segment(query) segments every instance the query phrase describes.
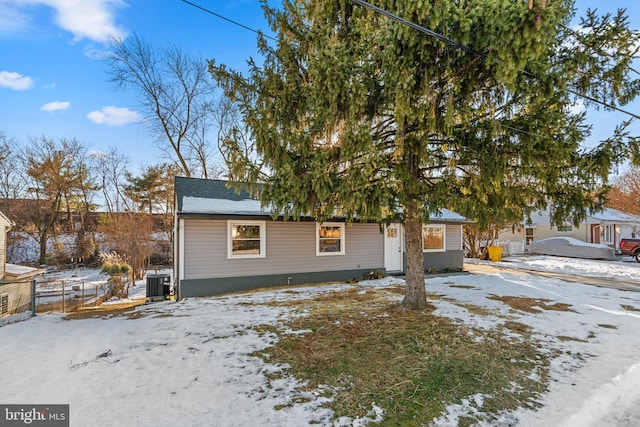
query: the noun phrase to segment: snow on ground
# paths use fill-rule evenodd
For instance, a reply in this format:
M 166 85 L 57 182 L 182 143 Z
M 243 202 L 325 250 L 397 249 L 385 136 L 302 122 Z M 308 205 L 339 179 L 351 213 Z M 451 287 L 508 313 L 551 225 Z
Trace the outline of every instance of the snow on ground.
M 67 297 L 75 295 L 96 295 L 101 296 L 106 292 L 108 276 L 100 273 L 100 269 L 81 268 L 76 269 L 58 270 L 51 271 L 44 275 L 36 277 L 36 296 L 37 304 L 43 304 L 57 301 L 61 301 L 63 288 Z M 146 276 L 140 280 L 136 280 L 134 285 L 130 287 L 128 298 L 124 299 L 115 297 L 110 300 L 103 303 L 102 305 L 108 305 L 126 303 L 138 301 L 146 298 Z M 169 269 L 162 269 L 150 271 L 146 274 L 167 274 L 171 276 L 173 270 Z M 94 300 L 87 300 L 85 305 L 92 305 Z
M 505 257 L 499 262 L 492 263 L 492 265 L 536 271 L 545 271 L 591 277 L 605 277 L 626 280 L 636 280 L 640 281 L 640 263 L 637 263 L 631 256 L 618 256 L 615 261 L 582 259 L 576 258 L 561 257 L 538 255 L 530 256 L 517 256 Z M 482 263 L 482 261 L 473 259 L 468 259 L 464 262 L 475 263 Z
M 258 334 L 253 326 L 274 323 L 297 314 L 288 307 L 263 305 L 267 302 L 307 298 L 311 295 L 352 287 L 385 287 L 402 281 L 396 277 L 351 284 L 293 288 L 142 305 L 128 315 L 67 321 L 63 314 L 47 314 L 0 328 L 4 367 L 0 380 L 0 404 L 70 404 L 72 426 L 146 426 L 209 426 L 272 426 L 331 425 L 331 415 L 319 390 L 299 391 L 296 378 L 271 381 L 270 388 L 266 375 L 283 367 L 270 365 L 250 354 L 271 345 L 276 336 Z M 464 274 L 427 278 L 427 291 L 448 296 L 434 300 L 436 314 L 482 328 L 498 328 L 506 319 L 531 326 L 547 351 L 560 351 L 552 363 L 550 389 L 542 399 L 543 407 L 536 411 L 522 409 L 502 416 L 494 425 L 545 426 L 632 426 L 640 416 L 640 294 L 562 281 L 518 271 L 496 270 L 494 274 Z M 587 275 L 606 274 L 603 262 L 547 257 L 518 258 L 520 266 L 583 272 Z M 491 295 L 533 297 L 571 305 L 571 311 L 516 312 L 500 302 L 486 298 Z M 458 417 L 470 409 L 481 410 L 483 396 L 472 396 L 462 405 L 451 405 L 442 417 L 422 422 L 441 427 L 457 425 Z M 612 262 L 611 278 L 640 273 L 640 264 Z M 481 315 L 463 308 L 466 303 L 493 309 L 495 315 Z M 341 419 L 337 425 L 365 425 L 367 420 Z M 369 420 L 382 416 L 373 402 Z M 517 262 L 505 260 L 512 268 Z

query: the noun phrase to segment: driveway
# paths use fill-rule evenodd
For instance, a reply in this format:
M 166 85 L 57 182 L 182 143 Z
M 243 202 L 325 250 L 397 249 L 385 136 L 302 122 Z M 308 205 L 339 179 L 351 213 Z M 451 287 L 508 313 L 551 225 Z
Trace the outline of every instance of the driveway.
M 466 271 L 472 274 L 496 274 L 500 271 L 507 271 L 514 274 L 531 275 L 554 278 L 570 282 L 587 284 L 602 287 L 626 291 L 640 292 L 640 281 L 634 281 L 617 278 L 594 277 L 554 272 L 547 272 L 532 270 L 525 270 L 521 268 L 513 268 L 505 267 L 503 262 L 501 265 L 477 264 L 465 263 L 464 267 Z

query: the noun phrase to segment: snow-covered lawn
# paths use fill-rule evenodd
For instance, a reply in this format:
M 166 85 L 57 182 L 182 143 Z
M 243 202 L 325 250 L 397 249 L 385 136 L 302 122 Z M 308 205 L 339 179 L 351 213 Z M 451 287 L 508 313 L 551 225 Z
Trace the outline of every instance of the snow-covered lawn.
M 275 336 L 259 334 L 253 327 L 298 315 L 292 308 L 262 303 L 298 299 L 352 287 L 388 287 L 403 281 L 397 277 L 378 280 L 326 286 L 292 288 L 142 305 L 125 315 L 69 320 L 63 314 L 47 314 L 0 328 L 4 368 L 0 376 L 0 404 L 70 404 L 71 426 L 258 426 L 331 425 L 331 412 L 323 406 L 326 393 L 299 390 L 296 378 L 268 381 L 267 374 L 281 369 L 249 354 L 270 345 Z M 537 411 L 523 410 L 501 415 L 500 425 L 537 426 L 631 426 L 640 418 L 640 293 L 620 291 L 541 277 L 517 271 L 498 271 L 494 274 L 466 274 L 427 278 L 427 291 L 447 296 L 432 301 L 440 315 L 481 328 L 496 328 L 508 318 L 530 326 L 547 349 L 560 352 L 552 362 L 550 389 L 541 402 L 544 406 Z M 513 257 L 504 261 L 511 267 L 535 268 L 616 278 L 634 279 L 640 271 L 640 264 L 625 262 L 607 262 L 548 257 Z M 516 311 L 496 299 L 487 298 L 492 295 L 538 298 L 571 305 L 571 311 L 543 311 L 532 313 Z M 466 403 L 450 406 L 447 414 L 436 420 L 422 420 L 437 426 L 456 426 L 458 417 L 481 399 L 470 399 Z M 494 314 L 470 313 L 464 305 L 484 306 Z M 364 425 L 366 420 L 341 419 L 340 425 Z

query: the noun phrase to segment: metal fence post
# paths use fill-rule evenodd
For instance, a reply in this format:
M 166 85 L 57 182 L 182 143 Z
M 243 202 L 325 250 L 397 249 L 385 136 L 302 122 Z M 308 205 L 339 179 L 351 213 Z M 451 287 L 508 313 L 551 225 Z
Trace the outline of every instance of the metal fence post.
M 31 302 L 32 308 L 32 317 L 35 316 L 36 316 L 36 279 L 33 279 L 32 282 Z

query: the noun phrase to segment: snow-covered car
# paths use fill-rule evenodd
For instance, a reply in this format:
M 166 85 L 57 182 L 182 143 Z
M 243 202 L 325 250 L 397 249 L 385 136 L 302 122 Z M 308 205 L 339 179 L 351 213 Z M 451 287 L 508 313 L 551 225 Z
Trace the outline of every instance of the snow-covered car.
M 604 244 L 587 243 L 571 237 L 553 237 L 545 239 L 531 242 L 530 247 L 530 253 L 534 254 L 573 257 L 577 258 L 613 260 L 615 257 L 614 249 Z

